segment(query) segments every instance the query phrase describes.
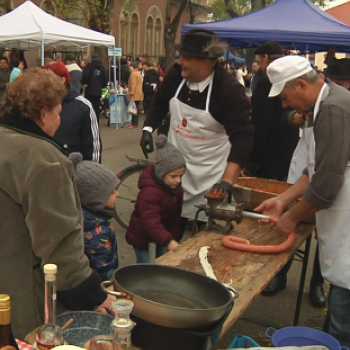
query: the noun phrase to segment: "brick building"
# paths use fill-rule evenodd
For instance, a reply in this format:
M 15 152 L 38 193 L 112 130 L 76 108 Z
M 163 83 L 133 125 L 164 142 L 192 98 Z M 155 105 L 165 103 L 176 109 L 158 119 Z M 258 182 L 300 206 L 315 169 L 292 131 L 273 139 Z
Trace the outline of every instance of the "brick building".
M 116 47 L 122 48 L 123 55 L 131 57 L 140 57 L 145 56 L 157 58 L 164 56 L 164 35 L 165 11 L 166 1 L 162 0 L 136 0 L 134 5 L 130 8 L 126 9 L 120 1 L 116 0 L 113 9 L 110 14 L 111 22 L 112 26 L 110 34 L 114 35 L 116 39 Z M 189 23 L 191 15 L 195 22 L 206 22 L 209 11 L 207 0 L 192 0 L 192 9 L 191 14 L 188 5 L 181 18 L 175 42 L 179 42 L 181 34 L 181 28 L 184 23 Z M 60 15 L 56 8 L 54 0 L 31 0 L 37 5 L 47 12 L 56 16 Z M 74 13 L 66 20 L 79 25 L 86 26 L 87 22 L 85 15 L 82 10 L 82 13 Z M 172 17 L 177 13 L 180 4 L 180 0 L 173 0 L 173 4 L 171 13 Z M 8 3 L 11 8 L 15 8 L 24 2 L 24 0 L 9 0 Z M 26 54 L 27 59 L 30 63 L 36 55 L 38 58 L 38 52 Z M 82 52 L 83 57 L 88 58 L 91 50 L 87 49 Z M 83 6 L 84 0 L 76 0 L 81 2 Z

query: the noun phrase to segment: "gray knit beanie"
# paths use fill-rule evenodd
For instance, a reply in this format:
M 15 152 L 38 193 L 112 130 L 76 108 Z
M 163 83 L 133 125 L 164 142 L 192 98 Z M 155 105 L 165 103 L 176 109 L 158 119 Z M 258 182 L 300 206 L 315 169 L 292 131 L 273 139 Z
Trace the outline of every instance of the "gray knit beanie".
M 69 156 L 73 163 L 75 168 L 75 182 L 76 182 L 80 198 L 82 205 L 90 209 L 98 211 L 104 210 L 110 195 L 111 195 L 120 182 L 116 175 L 107 167 L 101 164 L 90 161 L 82 161 L 82 155 L 78 152 L 72 152 Z
M 156 139 L 155 143 L 157 150 L 156 158 L 155 173 L 158 177 L 158 178 L 162 179 L 165 174 L 169 172 L 182 166 L 186 166 L 185 160 L 178 149 L 168 141 L 168 139 L 165 135 L 161 134 Z

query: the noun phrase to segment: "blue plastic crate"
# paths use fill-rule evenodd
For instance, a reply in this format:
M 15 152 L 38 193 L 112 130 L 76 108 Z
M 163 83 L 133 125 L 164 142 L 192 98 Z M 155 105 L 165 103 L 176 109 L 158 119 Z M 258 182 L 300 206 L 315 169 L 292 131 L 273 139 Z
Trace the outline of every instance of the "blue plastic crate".
M 229 344 L 228 349 L 237 348 L 244 348 L 255 347 L 259 347 L 260 345 L 256 343 L 253 339 L 248 336 L 237 334 L 234 338 L 232 342 Z

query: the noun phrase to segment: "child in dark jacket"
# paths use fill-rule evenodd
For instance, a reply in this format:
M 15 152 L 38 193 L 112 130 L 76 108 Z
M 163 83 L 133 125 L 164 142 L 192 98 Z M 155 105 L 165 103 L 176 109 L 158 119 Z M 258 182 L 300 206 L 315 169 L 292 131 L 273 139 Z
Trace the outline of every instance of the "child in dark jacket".
M 119 193 L 115 190 L 120 181 L 114 173 L 106 166 L 90 161 L 82 161 L 82 154 L 73 151 L 69 156 L 75 167 L 75 181 L 77 185 L 82 206 L 82 210 L 84 218 L 84 237 L 85 253 L 89 260 L 91 268 L 95 269 L 98 273 L 102 281 L 113 279 L 112 278 L 114 270 L 118 268 L 117 243 L 114 228 L 111 223 L 112 217 L 115 217 L 115 203 Z
M 180 221 L 183 197 L 183 191 L 181 185 L 181 179 L 185 171 L 185 160 L 178 149 L 170 143 L 165 135 L 159 135 L 155 143 L 157 149 L 156 160 L 156 164 L 146 168 L 140 176 L 138 183 L 140 191 L 137 198 L 126 235 L 126 241 L 134 247 L 137 263 L 148 263 L 148 246 L 150 242 L 156 243 L 156 257 L 161 256 L 169 250 L 174 250 L 179 246 L 180 232 Z

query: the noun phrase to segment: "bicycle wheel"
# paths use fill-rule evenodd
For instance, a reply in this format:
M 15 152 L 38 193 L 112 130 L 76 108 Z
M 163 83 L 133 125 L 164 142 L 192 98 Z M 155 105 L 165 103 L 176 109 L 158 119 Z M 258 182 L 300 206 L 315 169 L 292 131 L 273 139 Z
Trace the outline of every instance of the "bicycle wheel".
M 139 190 L 137 185 L 139 177 L 142 172 L 149 164 L 137 164 L 124 169 L 117 175 L 121 183 L 118 185 L 117 190 L 119 192 L 119 196 L 116 203 L 116 220 L 123 228 L 127 229 L 134 207 Z

